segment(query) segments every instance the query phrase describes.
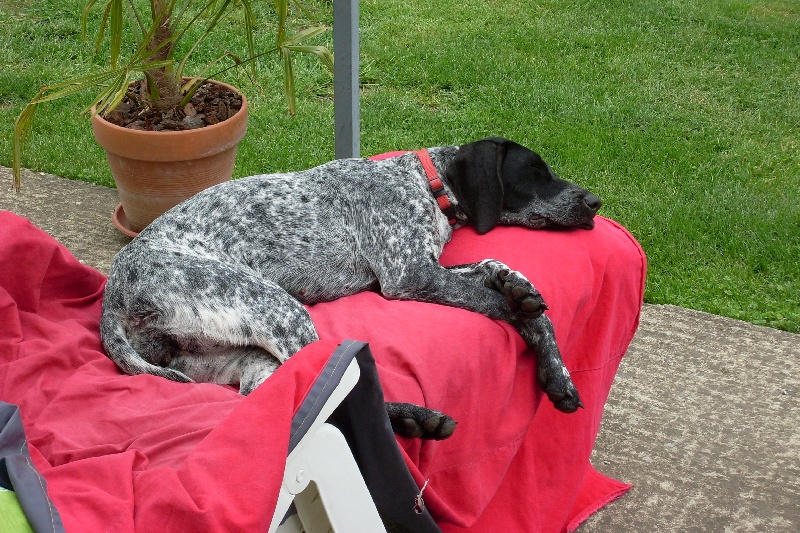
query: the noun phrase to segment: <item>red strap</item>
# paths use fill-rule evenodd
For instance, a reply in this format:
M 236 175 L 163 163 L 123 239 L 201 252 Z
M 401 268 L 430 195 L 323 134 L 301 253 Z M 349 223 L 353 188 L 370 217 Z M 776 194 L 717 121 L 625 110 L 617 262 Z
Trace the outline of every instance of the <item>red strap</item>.
M 432 161 L 427 150 L 424 148 L 414 152 L 418 157 L 426 174 L 431 189 L 441 210 L 448 216 L 450 225 L 455 225 L 456 221 L 452 212 L 452 206 L 447 196 L 444 192 L 444 186 Z
M 433 182 L 434 180 L 438 180 L 438 173 L 431 159 L 427 150 L 423 148 L 423 149 L 416 151 L 415 153 L 420 160 L 427 177 L 430 182 Z M 442 182 L 439 182 L 440 187 Z

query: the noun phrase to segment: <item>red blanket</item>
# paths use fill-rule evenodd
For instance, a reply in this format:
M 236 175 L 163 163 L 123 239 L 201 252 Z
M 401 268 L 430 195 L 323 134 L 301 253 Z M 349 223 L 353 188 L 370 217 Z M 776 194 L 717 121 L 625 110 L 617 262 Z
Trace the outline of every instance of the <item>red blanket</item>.
M 250 396 L 242 399 L 231 388 L 205 384 L 179 384 L 151 376 L 125 376 L 103 355 L 97 328 L 105 277 L 75 259 L 53 239 L 16 215 L 0 214 L 0 400 L 19 405 L 33 460 L 48 482 L 48 490 L 69 531 L 191 530 L 204 531 L 267 530 L 282 475 L 291 417 L 308 386 L 340 340 L 351 338 L 369 341 L 387 400 L 416 402 L 447 412 L 460 422 L 453 438 L 438 442 L 398 439 L 408 467 L 420 487 L 428 480 L 423 496 L 428 509 L 444 531 L 560 531 L 574 528 L 591 513 L 629 488 L 594 471 L 589 461 L 605 401 L 619 363 L 636 329 L 643 291 L 645 260 L 640 248 L 622 227 L 601 218 L 593 231 L 551 232 L 500 227 L 481 237 L 469 228 L 458 230 L 442 256 L 442 264 L 459 264 L 494 256 L 526 274 L 546 298 L 562 352 L 587 408 L 569 416 L 555 411 L 534 383 L 535 359 L 512 328 L 468 311 L 417 302 L 390 302 L 373 293 L 364 293 L 309 308 L 322 340 L 304 349 Z

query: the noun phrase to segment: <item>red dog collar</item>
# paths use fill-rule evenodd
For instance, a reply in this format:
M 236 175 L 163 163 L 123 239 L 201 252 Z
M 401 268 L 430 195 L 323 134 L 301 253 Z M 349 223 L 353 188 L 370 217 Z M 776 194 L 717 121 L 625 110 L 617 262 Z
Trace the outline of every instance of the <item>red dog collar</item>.
M 422 149 L 414 152 L 419 159 L 425 171 L 432 192 L 442 212 L 447 216 L 449 224 L 452 226 L 456 224 L 455 210 L 452 205 L 445 191 L 444 186 L 432 161 L 427 150 L 428 149 Z

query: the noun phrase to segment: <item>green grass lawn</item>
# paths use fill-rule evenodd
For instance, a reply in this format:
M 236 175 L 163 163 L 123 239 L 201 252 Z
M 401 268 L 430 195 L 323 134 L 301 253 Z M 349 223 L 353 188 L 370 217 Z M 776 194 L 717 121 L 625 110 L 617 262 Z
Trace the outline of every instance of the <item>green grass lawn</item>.
M 675 304 L 800 333 L 800 3 L 796 1 L 613 1 L 361 0 L 362 77 L 362 154 L 442 144 L 459 144 L 494 134 L 510 137 L 539 151 L 561 176 L 589 188 L 604 200 L 602 213 L 628 226 L 650 258 L 646 302 Z M 237 163 L 236 175 L 305 168 L 333 158 L 333 117 L 330 77 L 312 60 L 298 59 L 298 116 L 289 117 L 280 94 L 279 65 L 276 58 L 265 60 L 255 83 L 243 71 L 223 78 L 241 87 L 251 100 L 251 123 Z M 63 71 L 76 75 L 97 59 L 80 40 L 80 0 L 43 0 L 30 7 L 21 0 L 0 0 L 0 164 L 10 166 L 13 119 L 40 86 L 61 80 Z M 74 105 L 86 105 L 88 98 L 58 102 L 40 109 L 25 155 L 26 168 L 111 185 L 103 153 L 93 140 L 87 118 L 73 111 Z M 243 52 L 239 32 L 233 26 L 216 38 L 222 48 Z M 269 13 L 261 6 L 263 27 L 269 29 Z M 331 2 L 318 0 L 315 5 L 325 13 Z M 272 37 L 265 33 L 260 43 L 267 48 Z

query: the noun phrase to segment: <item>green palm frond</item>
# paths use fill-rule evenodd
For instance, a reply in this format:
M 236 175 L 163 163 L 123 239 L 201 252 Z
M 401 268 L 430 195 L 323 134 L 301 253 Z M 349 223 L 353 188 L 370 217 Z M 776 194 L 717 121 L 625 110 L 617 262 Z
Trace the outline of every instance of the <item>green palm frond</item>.
M 255 17 L 250 0 L 240 0 L 244 8 L 244 20 L 246 37 L 248 52 L 248 57 L 253 57 L 257 56 L 254 38 L 256 23 Z M 254 78 L 256 75 L 256 66 L 255 62 L 251 62 L 251 73 Z
M 295 83 L 292 63 L 291 52 L 287 47 L 282 47 L 280 51 L 284 70 L 284 92 L 287 102 L 290 114 L 294 115 L 296 112 Z
M 294 115 L 296 111 L 295 84 L 291 53 L 302 53 L 311 54 L 317 56 L 326 68 L 333 72 L 333 55 L 326 47 L 317 45 L 305 45 L 301 43 L 317 36 L 326 31 L 327 27 L 319 26 L 305 29 L 293 34 L 289 36 L 284 36 L 278 45 L 280 49 L 283 64 L 284 74 L 284 94 L 286 99 L 290 114 Z

